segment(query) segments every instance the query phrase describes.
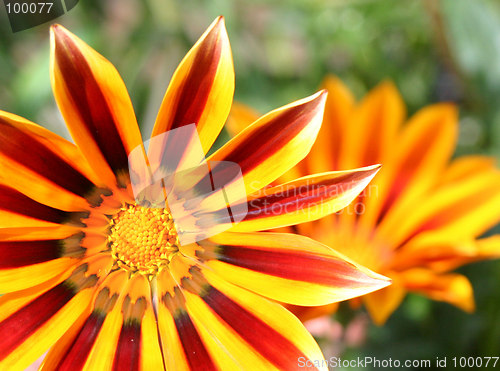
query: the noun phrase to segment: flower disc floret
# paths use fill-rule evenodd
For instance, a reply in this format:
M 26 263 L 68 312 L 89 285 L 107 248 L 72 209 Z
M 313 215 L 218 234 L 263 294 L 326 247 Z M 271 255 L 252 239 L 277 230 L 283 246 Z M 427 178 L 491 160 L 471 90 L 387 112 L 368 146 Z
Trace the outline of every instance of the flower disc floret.
M 159 271 L 160 268 L 168 263 L 172 254 L 178 251 L 179 240 L 171 214 L 167 209 L 157 208 L 147 208 L 135 205 L 130 205 L 124 208 L 111 219 L 108 240 L 114 258 L 119 266 L 130 271 L 145 274 L 153 274 Z

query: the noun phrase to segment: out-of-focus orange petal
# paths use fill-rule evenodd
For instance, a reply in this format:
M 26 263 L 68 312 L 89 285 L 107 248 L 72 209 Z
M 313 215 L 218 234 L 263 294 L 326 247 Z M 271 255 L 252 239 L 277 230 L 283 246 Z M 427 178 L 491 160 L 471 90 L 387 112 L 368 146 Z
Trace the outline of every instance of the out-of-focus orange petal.
M 416 236 L 396 251 L 393 258 L 390 263 L 391 267 L 399 270 L 410 269 L 416 267 L 426 267 L 431 268 L 436 271 L 443 271 L 453 269 L 453 261 L 471 258 L 477 255 L 477 245 L 473 238 L 467 238 L 439 233 L 439 231 L 428 231 L 420 234 Z
M 248 106 L 238 102 L 233 102 L 229 116 L 226 124 L 226 128 L 233 137 L 245 129 L 260 117 L 259 113 Z
M 344 144 L 340 152 L 339 169 L 348 169 L 373 165 L 379 163 L 383 165 L 390 160 L 394 152 L 397 135 L 406 113 L 405 107 L 397 88 L 390 82 L 384 82 L 368 93 L 354 109 L 351 114 L 348 125 L 345 126 L 343 140 Z M 343 213 L 339 217 L 346 229 L 353 229 L 355 222 L 358 218 L 360 213 L 355 211 Z M 381 178 L 373 182 L 375 192 L 379 192 Z M 364 202 L 366 195 L 361 197 L 354 203 Z M 370 207 L 362 212 L 370 214 Z
M 341 169 L 346 169 L 372 165 L 378 163 L 384 163 L 387 157 L 393 154 L 396 135 L 405 117 L 405 107 L 401 97 L 396 87 L 391 82 L 384 82 L 367 94 L 354 111 L 349 124 L 346 128 L 345 144 L 342 148 L 342 154 L 340 164 Z
M 447 274 L 438 274 L 430 270 L 424 269 L 416 268 L 399 273 L 403 285 L 409 291 L 416 292 L 435 300 L 447 302 L 454 305 L 467 312 L 473 312 L 475 308 L 473 290 L 469 280 L 463 275 L 451 273 Z
M 305 160 L 306 166 L 304 175 L 335 170 L 346 170 L 347 168 L 340 166 L 340 155 L 346 146 L 350 145 L 346 140 L 346 132 L 351 124 L 350 122 L 355 104 L 355 99 L 349 89 L 344 85 L 340 79 L 334 76 L 327 76 L 323 82 L 321 88 L 328 90 L 328 95 L 325 107 L 324 120 L 316 141 L 308 156 Z M 376 164 L 374 163 L 368 165 Z
M 435 183 L 437 178 L 441 175 L 454 150 L 456 141 L 458 125 L 457 110 L 455 106 L 443 103 L 427 107 L 416 113 L 408 122 L 402 131 L 397 142 L 393 143 L 392 154 L 391 158 L 387 158 L 387 162 L 377 180 L 379 197 L 369 197 L 365 199 L 366 207 L 366 212 L 363 217 L 363 222 L 366 227 L 373 227 L 374 223 L 381 219 L 396 201 L 401 198 L 408 198 L 416 200 Z
M 500 218 L 498 211 L 500 207 L 500 173 L 494 171 L 475 175 L 466 180 L 441 187 L 424 198 L 407 203 L 398 203 L 390 211 L 378 227 L 377 233 L 381 238 L 391 242 L 392 246 L 396 247 L 408 241 L 419 233 L 432 230 L 438 233 L 467 238 L 476 237 L 496 224 Z
M 429 257 L 424 260 L 425 266 L 430 268 L 438 272 L 443 272 L 450 271 L 463 265 L 485 260 L 500 258 L 500 235 L 494 235 L 489 237 L 470 241 L 462 239 L 455 241 L 449 238 L 448 244 L 428 246 L 427 249 Z M 412 245 L 413 241 L 408 244 Z
M 289 310 L 303 322 L 319 317 L 332 314 L 336 312 L 339 306 L 339 302 L 320 306 L 310 307 L 291 305 L 284 305 Z
M 185 57 L 175 72 L 170 83 L 158 114 L 152 136 L 154 136 L 185 125 L 196 124 L 202 146 L 205 152 L 209 150 L 225 123 L 230 110 L 234 91 L 234 69 L 231 51 L 223 17 L 219 17 L 211 25 Z
M 379 325 L 383 325 L 394 311 L 400 305 L 406 294 L 406 291 L 397 275 L 390 274 L 392 281 L 392 285 L 362 297 L 362 299 L 374 323 Z
M 496 170 L 496 162 L 495 158 L 486 156 L 476 155 L 469 155 L 454 159 L 440 176 L 438 180 L 438 186 L 445 186 L 454 182 L 462 181 L 483 172 L 490 172 Z

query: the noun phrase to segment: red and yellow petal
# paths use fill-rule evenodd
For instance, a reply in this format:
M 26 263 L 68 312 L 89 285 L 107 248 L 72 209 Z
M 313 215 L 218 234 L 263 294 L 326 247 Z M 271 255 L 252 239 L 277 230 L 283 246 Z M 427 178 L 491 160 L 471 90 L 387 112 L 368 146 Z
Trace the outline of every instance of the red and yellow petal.
M 92 308 L 87 315 L 81 317 L 59 340 L 51 349 L 44 359 L 41 370 L 79 370 L 83 369 L 97 337 L 101 331 L 104 321 L 110 312 L 114 308 L 122 288 L 126 283 L 126 273 L 122 271 L 115 271 L 107 276 L 103 281 L 97 290 L 91 305 Z
M 135 370 L 149 370 L 163 369 L 162 355 L 159 343 L 155 316 L 150 295 L 150 284 L 143 275 L 136 275 L 127 280 L 125 271 L 120 271 L 113 278 L 108 281 L 107 286 L 111 293 L 120 293 L 118 300 L 101 325 L 99 333 L 92 345 L 90 352 L 85 361 L 85 369 L 112 370 L 130 369 Z
M 322 120 L 326 93 L 322 91 L 314 95 L 273 111 L 264 116 L 248 127 L 211 156 L 208 161 L 229 161 L 238 164 L 241 168 L 246 188 L 247 194 L 255 192 L 272 182 L 289 170 L 307 155 L 318 133 Z
M 255 294 L 227 283 L 210 270 L 198 267 L 191 267 L 187 276 L 173 275 L 183 289 L 187 311 L 209 352 L 220 369 L 250 368 L 255 369 L 294 369 L 299 367 L 300 362 L 304 362 L 304 369 L 324 369 L 326 364 L 317 344 L 298 319 L 280 305 Z M 189 266 L 190 262 L 183 258 L 185 264 Z
M 206 154 L 222 129 L 230 110 L 234 91 L 234 69 L 231 51 L 223 17 L 218 17 L 184 58 L 175 72 L 169 85 L 158 114 L 152 136 L 154 136 L 185 125 L 196 124 L 202 146 Z
M 74 234 L 68 234 L 65 238 L 59 239 L 29 240 L 6 240 L 0 241 L 0 292 L 4 293 L 18 291 L 36 285 L 49 279 L 62 272 L 76 263 L 78 259 L 83 257 L 86 251 L 81 246 L 81 241 L 85 235 L 82 232 Z
M 347 171 L 332 172 L 309 176 L 274 187 L 263 189 L 260 193 L 255 193 L 247 203 L 247 211 L 244 219 L 233 227 L 230 231 L 256 231 L 277 228 L 302 223 L 318 219 L 338 211 L 349 205 L 368 184 L 378 171 L 381 166 L 374 166 L 365 168 Z M 240 220 L 236 214 L 235 219 Z
M 56 101 L 75 141 L 95 171 L 110 188 L 125 188 L 129 182 L 128 173 L 128 154 L 135 148 L 143 144 L 131 102 L 122 79 L 112 64 L 77 37 L 58 24 L 51 28 L 51 81 Z
M 0 298 L 1 313 L 0 318 L 0 365 L 2 369 L 22 370 L 35 361 L 41 354 L 61 337 L 88 309 L 94 291 L 93 287 L 110 268 L 110 259 L 105 256 L 99 256 L 85 261 L 70 273 L 66 274 L 40 287 L 5 295 Z
M 227 232 L 199 242 L 200 248 L 196 250 L 191 245 L 180 249 L 185 253 L 199 259 L 228 281 L 272 299 L 287 303 L 299 305 L 323 305 L 352 298 L 381 288 L 391 284 L 388 279 L 350 261 L 326 246 L 303 236 L 280 233 L 237 233 Z
M 181 289 L 168 270 L 163 270 L 158 277 L 158 303 L 157 307 L 158 313 L 158 328 L 161 340 L 164 360 L 166 369 L 171 370 L 179 369 L 184 370 L 216 370 L 215 360 L 209 353 L 207 345 L 202 339 L 199 331 L 194 324 L 192 319 L 187 312 L 185 297 Z M 188 275 L 190 265 L 185 265 L 181 270 Z M 184 273 L 179 272 L 181 276 Z
M 6 185 L 0 184 L 0 219 L 2 225 L 11 227 L 22 226 L 27 226 L 38 223 L 43 226 L 50 225 L 49 223 L 60 224 L 77 227 L 83 227 L 86 225 L 81 221 L 89 216 L 89 212 L 70 212 L 61 210 L 38 202 L 32 199 L 18 191 Z M 14 222 L 15 218 L 20 219 L 19 224 Z
M 98 187 L 89 178 L 96 178 L 89 169 L 82 165 L 86 162 L 74 146 L 50 133 L 37 125 L 17 116 L 0 111 L 0 182 L 13 188 L 41 203 L 64 210 L 79 210 L 98 206 L 103 202 L 102 195 L 110 196 L 111 192 Z

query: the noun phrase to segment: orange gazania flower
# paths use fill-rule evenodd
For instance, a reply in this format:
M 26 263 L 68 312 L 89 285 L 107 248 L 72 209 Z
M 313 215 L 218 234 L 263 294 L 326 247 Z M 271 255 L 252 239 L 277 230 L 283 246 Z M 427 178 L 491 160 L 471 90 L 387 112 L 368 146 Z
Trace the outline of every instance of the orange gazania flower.
M 384 287 L 389 280 L 347 260 L 331 249 L 308 238 L 292 234 L 260 233 L 256 231 L 304 222 L 338 210 L 353 200 L 377 172 L 377 166 L 345 172 L 333 172 L 297 179 L 283 187 L 266 188 L 265 192 L 255 193 L 272 182 L 306 156 L 319 131 L 326 95 L 322 92 L 266 114 L 207 159 L 239 164 L 249 198 L 247 219 L 231 230 L 183 247 L 168 208 L 149 208 L 137 205 L 131 189 L 128 154 L 143 143 L 126 87 L 112 64 L 60 25 L 51 27 L 51 80 L 56 101 L 75 141 L 75 145 L 25 119 L 0 111 L 0 292 L 5 294 L 0 299 L 0 369 L 21 371 L 50 348 L 41 368 L 45 370 L 167 369 L 183 370 L 296 368 L 299 362 L 324 368 L 319 347 L 297 318 L 273 300 L 302 305 L 321 305 L 354 297 Z M 234 73 L 230 48 L 222 17 L 218 18 L 188 53 L 173 76 L 156 121 L 152 136 L 195 123 L 205 154 L 218 136 L 230 109 L 234 88 Z M 191 148 L 179 148 L 184 156 Z M 315 186 L 327 192 L 313 193 Z
M 351 301 L 355 307 L 361 298 L 375 323 L 383 324 L 400 303 L 408 292 L 418 293 L 435 300 L 448 302 L 468 312 L 474 309 L 473 289 L 466 276 L 449 272 L 463 264 L 500 256 L 500 236 L 476 239 L 500 221 L 500 173 L 495 167 L 493 159 L 485 156 L 466 156 L 449 161 L 454 151 L 458 128 L 457 110 L 452 104 L 440 103 L 421 109 L 403 125 L 405 118 L 405 108 L 399 93 L 391 83 L 382 83 L 357 104 L 349 90 L 335 77 L 328 77 L 323 84 L 329 93 L 326 105 L 324 121 L 316 142 L 308 156 L 281 180 L 307 173 L 363 166 L 373 163 L 384 164 L 381 171 L 355 202 L 337 214 L 297 226 L 298 232 L 322 242 L 347 256 L 352 260 L 392 279 L 393 285 Z M 255 114 L 250 108 L 235 103 L 229 123 L 230 128 L 245 126 Z M 335 311 L 336 304 L 313 308 L 294 307 L 292 311 L 304 320 Z

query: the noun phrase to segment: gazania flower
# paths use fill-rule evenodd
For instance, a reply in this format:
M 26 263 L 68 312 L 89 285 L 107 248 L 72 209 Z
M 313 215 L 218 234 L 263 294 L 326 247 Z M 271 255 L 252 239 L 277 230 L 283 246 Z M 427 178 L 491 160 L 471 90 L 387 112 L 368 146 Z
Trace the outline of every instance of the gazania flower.
M 311 368 L 325 368 L 320 350 L 300 321 L 274 300 L 301 305 L 320 305 L 350 298 L 387 286 L 388 280 L 349 261 L 327 247 L 308 238 L 292 234 L 260 233 L 256 231 L 303 222 L 338 210 L 354 199 L 376 173 L 377 167 L 311 176 L 257 193 L 306 156 L 319 130 L 326 96 L 323 92 L 266 114 L 216 152 L 207 160 L 238 163 L 249 199 L 246 218 L 230 230 L 195 243 L 181 245 L 175 222 L 168 208 L 147 208 L 135 202 L 129 175 L 128 155 L 143 142 L 125 86 L 112 64 L 61 26 L 51 27 L 51 80 L 56 101 L 75 141 L 76 146 L 26 119 L 1 111 L 0 115 L 0 292 L 5 294 L 0 299 L 0 370 L 22 370 L 49 349 L 41 369 L 74 370 L 85 368 L 90 370 L 159 369 L 181 370 L 297 368 L 298 362 Z M 174 74 L 159 112 L 153 132 L 153 137 L 195 123 L 203 151 L 207 152 L 220 132 L 230 109 L 234 87 L 232 58 L 223 19 L 219 17 L 194 46 Z M 180 157 L 189 156 L 191 147 L 163 149 Z
M 405 108 L 399 93 L 391 83 L 383 83 L 357 104 L 350 91 L 336 77 L 328 77 L 323 84 L 329 93 L 325 111 L 325 119 L 316 143 L 306 159 L 288 173 L 285 178 L 315 172 L 343 169 L 375 163 L 384 164 L 381 171 L 355 202 L 340 212 L 317 221 L 297 226 L 299 233 L 309 236 L 339 251 L 356 262 L 392 279 L 392 285 L 354 300 L 353 305 L 361 298 L 375 323 L 382 324 L 399 305 L 408 292 L 418 293 L 435 300 L 448 302 L 468 312 L 474 309 L 473 291 L 470 283 L 464 275 L 449 272 L 466 263 L 500 256 L 500 240 L 498 236 L 477 240 L 480 236 L 500 221 L 500 174 L 491 158 L 483 156 L 466 156 L 449 161 L 455 149 L 458 128 L 457 111 L 453 104 L 440 103 L 421 109 L 405 123 Z M 254 115 L 253 110 L 241 105 L 235 105 L 229 123 L 231 128 L 245 126 Z M 334 311 L 336 305 L 314 308 L 293 308 L 294 312 L 304 320 Z

